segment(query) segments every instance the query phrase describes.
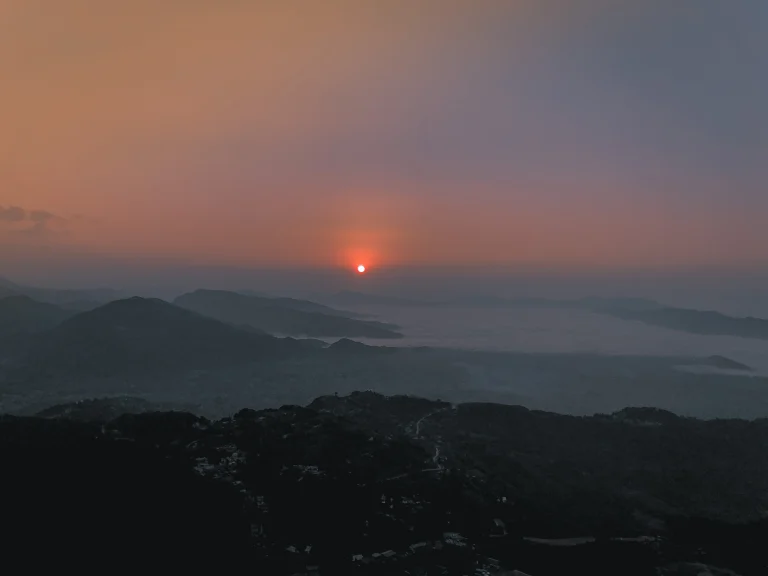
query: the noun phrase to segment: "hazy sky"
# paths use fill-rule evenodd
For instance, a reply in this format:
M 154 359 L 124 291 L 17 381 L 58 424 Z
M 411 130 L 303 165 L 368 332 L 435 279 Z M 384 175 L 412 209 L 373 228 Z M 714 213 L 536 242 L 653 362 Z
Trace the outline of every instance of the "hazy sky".
M 768 253 L 768 1 L 757 0 L 0 0 L 0 263 L 117 256 L 182 258 L 200 264 L 292 266 L 435 264 L 537 264 L 584 267 L 766 264 Z

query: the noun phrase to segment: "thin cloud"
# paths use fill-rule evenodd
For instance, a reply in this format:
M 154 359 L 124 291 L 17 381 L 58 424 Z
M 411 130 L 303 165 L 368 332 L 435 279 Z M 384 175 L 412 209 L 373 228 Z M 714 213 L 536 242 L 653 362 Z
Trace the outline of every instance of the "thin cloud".
M 23 236 L 41 238 L 66 233 L 68 229 L 68 220 L 49 211 L 40 209 L 28 210 L 18 206 L 0 207 L 0 231 L 6 236 Z
M 17 206 L 10 206 L 6 208 L 0 206 L 0 222 L 21 222 L 27 219 L 27 212 L 23 209 Z
M 50 212 L 43 210 L 33 210 L 28 213 L 28 219 L 33 222 L 38 223 L 44 223 L 53 220 L 62 218 L 55 215 Z

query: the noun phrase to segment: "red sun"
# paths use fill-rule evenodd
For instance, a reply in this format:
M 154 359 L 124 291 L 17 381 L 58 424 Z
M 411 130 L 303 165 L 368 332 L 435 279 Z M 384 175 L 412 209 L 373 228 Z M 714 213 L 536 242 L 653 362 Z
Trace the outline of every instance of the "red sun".
M 365 272 L 366 271 L 366 267 L 363 265 L 361 264 L 357 266 L 357 272 L 361 274 Z

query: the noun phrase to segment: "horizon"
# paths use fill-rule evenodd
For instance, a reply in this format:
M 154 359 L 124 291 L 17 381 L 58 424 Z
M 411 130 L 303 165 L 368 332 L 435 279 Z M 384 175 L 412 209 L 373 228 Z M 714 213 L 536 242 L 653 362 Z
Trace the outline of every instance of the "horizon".
M 160 264 L 151 266 L 142 261 L 132 267 L 123 262 L 82 269 L 65 266 L 61 269 L 15 275 L 4 269 L 0 279 L 23 285 L 55 289 L 113 289 L 126 296 L 135 295 L 171 300 L 179 295 L 199 289 L 238 291 L 251 290 L 274 296 L 285 296 L 313 300 L 343 291 L 422 300 L 438 300 L 472 296 L 527 298 L 574 299 L 588 297 L 624 298 L 647 298 L 669 306 L 713 310 L 736 316 L 768 317 L 768 270 L 723 272 L 719 270 L 705 269 L 671 272 L 626 270 L 622 273 L 565 273 L 561 270 L 517 271 L 499 268 L 474 269 L 471 274 L 466 269 L 456 268 L 402 267 L 371 270 L 362 275 L 348 269 L 330 268 L 325 269 L 287 268 L 282 269 L 191 266 Z

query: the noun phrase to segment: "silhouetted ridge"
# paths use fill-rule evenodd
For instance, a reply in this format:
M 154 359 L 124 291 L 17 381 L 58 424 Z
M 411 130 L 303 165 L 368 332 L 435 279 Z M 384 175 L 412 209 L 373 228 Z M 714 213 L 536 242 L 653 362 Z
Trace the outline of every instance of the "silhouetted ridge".
M 218 321 L 178 307 L 161 300 L 134 297 L 112 302 L 94 310 L 76 315 L 37 339 L 30 352 L 28 363 L 32 369 L 46 372 L 107 375 L 168 369 L 192 369 L 209 368 L 281 356 L 303 349 L 299 342 L 243 331 Z
M 18 293 L 12 289 L 2 286 L 0 286 L 0 298 L 4 298 L 12 296 L 18 295 Z
M 27 296 L 37 301 L 53 304 L 67 308 L 74 306 L 82 308 L 84 302 L 96 304 L 102 304 L 118 298 L 118 292 L 107 288 L 75 290 L 71 289 L 52 289 L 20 285 L 5 278 L 0 278 L 0 297 L 7 295 L 22 295 Z
M 287 308 L 308 312 L 317 312 L 325 314 L 352 318 L 360 316 L 359 314 L 351 311 L 341 310 L 315 302 L 307 300 L 288 297 L 278 296 L 266 293 L 250 290 L 240 290 L 235 293 L 242 295 L 259 299 L 266 305 L 275 305 Z
M 735 370 L 750 371 L 754 370 L 751 367 L 726 357 L 718 355 L 713 355 L 706 359 L 709 365 L 717 368 Z
M 51 304 L 36 301 L 22 294 L 0 298 L 0 336 L 37 332 L 53 328 L 74 314 L 74 312 L 63 309 Z
M 710 335 L 723 335 L 757 339 L 768 339 L 768 320 L 754 317 L 733 317 L 714 311 L 706 311 L 691 309 L 666 307 L 653 309 L 609 309 L 600 311 L 622 319 L 639 321 L 647 324 L 695 334 Z
M 324 299 L 332 304 L 356 306 L 376 305 L 387 306 L 415 306 L 419 307 L 435 305 L 432 303 L 413 299 L 363 293 L 359 292 L 344 290 L 329 296 Z
M 612 416 L 614 419 L 639 422 L 641 423 L 670 424 L 676 423 L 680 421 L 681 417 L 669 411 L 652 407 L 628 407 L 616 412 Z
M 328 351 L 343 353 L 351 353 L 355 354 L 362 353 L 391 353 L 396 352 L 396 348 L 391 348 L 380 346 L 371 346 L 346 338 L 342 338 L 328 347 Z
M 309 302 L 290 299 L 250 296 L 232 292 L 216 290 L 199 290 L 177 297 L 174 303 L 179 306 L 227 323 L 238 325 L 245 324 L 270 333 L 277 334 L 303 335 L 313 337 L 356 337 L 379 338 L 398 338 L 402 335 L 394 331 L 393 326 L 377 322 L 344 317 L 340 311 L 335 311 L 331 314 L 310 309 L 314 306 L 322 310 L 326 307 Z
M 36 416 L 42 418 L 64 418 L 84 422 L 107 422 L 125 414 L 138 414 L 150 412 L 163 412 L 164 407 L 141 398 L 123 396 L 121 397 L 98 398 L 83 400 L 67 404 L 61 404 L 52 406 L 39 411 Z

